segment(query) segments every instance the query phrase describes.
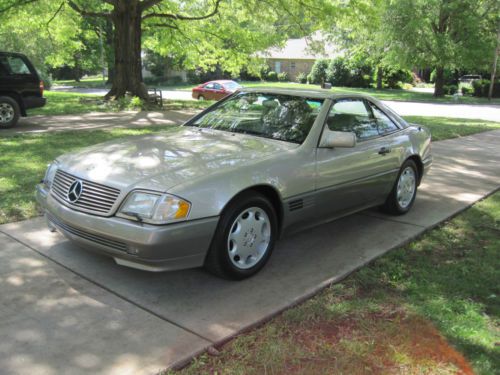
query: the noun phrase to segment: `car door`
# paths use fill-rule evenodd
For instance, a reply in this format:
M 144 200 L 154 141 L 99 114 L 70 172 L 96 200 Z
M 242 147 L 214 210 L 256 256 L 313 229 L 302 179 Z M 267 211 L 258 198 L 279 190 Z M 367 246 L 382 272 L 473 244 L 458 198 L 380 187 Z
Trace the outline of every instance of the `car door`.
M 203 86 L 202 94 L 205 99 L 208 100 L 215 100 L 214 97 L 214 83 L 210 82 Z
M 218 100 L 217 101 L 225 97 L 227 94 L 224 89 L 222 85 L 218 83 L 214 83 L 214 100 Z
M 323 216 L 337 216 L 343 213 L 383 202 L 390 191 L 398 171 L 401 155 L 403 149 L 401 143 L 396 134 L 400 130 L 395 123 L 385 125 L 386 130 L 379 129 L 384 119 L 378 110 L 377 114 L 380 118 L 375 117 L 371 104 L 362 98 L 343 98 L 333 102 L 328 116 L 324 126 L 334 131 L 352 132 L 356 134 L 357 144 L 352 148 L 318 148 L 316 155 L 316 183 L 318 208 Z

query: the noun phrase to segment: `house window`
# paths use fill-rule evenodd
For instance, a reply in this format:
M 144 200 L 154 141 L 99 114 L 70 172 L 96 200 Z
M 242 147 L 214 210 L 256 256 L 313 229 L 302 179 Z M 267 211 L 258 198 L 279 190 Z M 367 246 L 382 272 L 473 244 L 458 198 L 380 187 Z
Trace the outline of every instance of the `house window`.
M 296 67 L 296 64 L 293 60 L 290 64 L 290 67 L 292 71 L 294 71 Z
M 275 72 L 279 74 L 280 72 L 281 74 L 281 63 L 280 61 L 276 61 L 275 64 Z

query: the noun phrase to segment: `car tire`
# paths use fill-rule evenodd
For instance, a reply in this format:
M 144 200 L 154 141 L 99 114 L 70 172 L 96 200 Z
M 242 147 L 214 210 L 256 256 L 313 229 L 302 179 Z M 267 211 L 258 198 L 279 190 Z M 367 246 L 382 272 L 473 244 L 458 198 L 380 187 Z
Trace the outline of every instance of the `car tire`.
M 206 100 L 204 96 L 203 95 L 199 95 L 198 98 L 198 100 L 202 101 Z
M 9 128 L 14 127 L 17 123 L 19 119 L 20 115 L 20 109 L 19 105 L 16 100 L 10 97 L 6 96 L 0 96 L 0 129 L 5 128 Z
M 205 268 L 214 275 L 227 279 L 240 280 L 253 276 L 266 264 L 274 248 L 278 232 L 277 216 L 274 208 L 270 201 L 264 196 L 255 192 L 245 192 L 229 203 L 222 213 L 208 253 L 205 262 Z
M 416 197 L 419 177 L 417 166 L 413 160 L 409 159 L 404 162 L 399 172 L 393 187 L 385 203 L 382 207 L 383 211 L 395 215 L 402 215 L 408 212 L 412 207 Z

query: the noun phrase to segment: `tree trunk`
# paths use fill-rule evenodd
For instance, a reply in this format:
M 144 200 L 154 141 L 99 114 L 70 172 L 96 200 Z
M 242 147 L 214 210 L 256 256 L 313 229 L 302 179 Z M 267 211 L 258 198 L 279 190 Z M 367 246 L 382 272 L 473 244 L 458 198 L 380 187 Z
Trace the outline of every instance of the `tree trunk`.
M 490 80 L 490 85 L 488 93 L 488 99 L 491 100 L 493 96 L 493 91 L 495 83 L 496 73 L 497 71 L 498 57 L 500 53 L 500 22 L 499 24 L 497 36 L 497 45 L 495 51 L 492 67 L 491 75 Z
M 379 89 L 379 90 L 383 88 L 383 69 L 380 65 L 377 69 L 377 89 Z
M 434 97 L 440 97 L 444 96 L 444 69 L 441 65 L 440 67 L 436 67 L 436 76 L 435 80 Z
M 114 41 L 113 32 L 113 25 L 110 19 L 106 19 L 106 22 L 104 30 L 105 39 L 106 47 L 105 49 L 106 53 L 107 75 L 107 79 L 106 83 L 109 84 L 113 82 L 114 76 L 114 49 L 113 45 Z
M 79 54 L 75 54 L 74 57 L 75 65 L 73 70 L 74 78 L 75 82 L 80 82 L 82 75 L 80 63 L 80 58 Z
M 137 96 L 143 99 L 148 99 L 147 90 L 142 81 L 141 42 L 141 33 L 142 13 L 139 2 L 133 0 L 131 1 L 121 2 L 119 6 L 115 7 L 112 17 L 114 25 L 114 36 L 115 68 L 112 86 L 111 90 L 106 94 L 106 98 L 116 98 L 121 97 L 128 93 L 133 96 Z

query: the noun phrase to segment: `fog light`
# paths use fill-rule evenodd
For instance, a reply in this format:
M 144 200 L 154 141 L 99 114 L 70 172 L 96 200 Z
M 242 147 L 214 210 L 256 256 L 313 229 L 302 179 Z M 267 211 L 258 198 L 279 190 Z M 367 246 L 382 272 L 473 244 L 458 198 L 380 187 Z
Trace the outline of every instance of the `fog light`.
M 128 246 L 127 249 L 127 253 L 131 254 L 132 255 L 138 255 L 140 250 L 138 250 L 140 249 L 134 246 Z

